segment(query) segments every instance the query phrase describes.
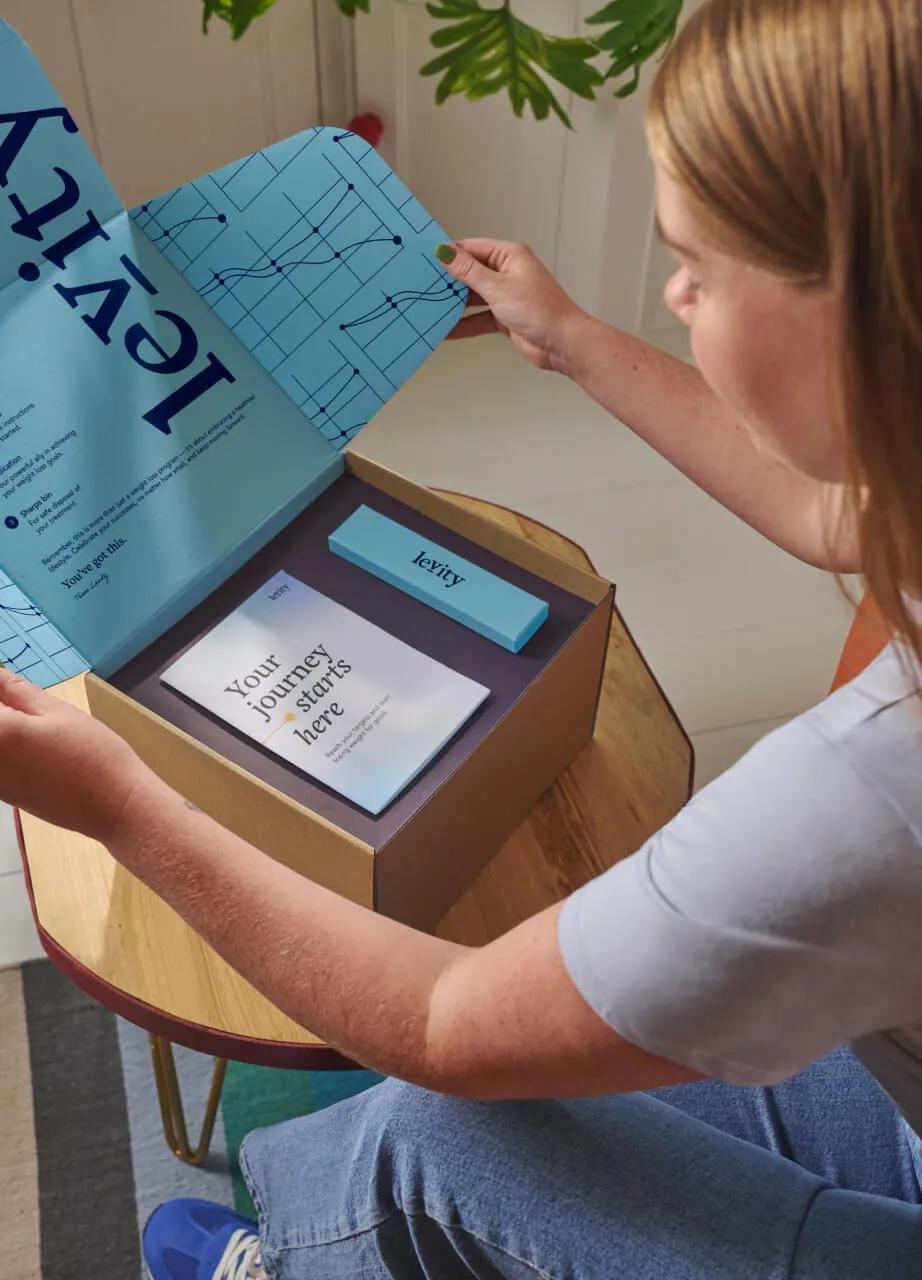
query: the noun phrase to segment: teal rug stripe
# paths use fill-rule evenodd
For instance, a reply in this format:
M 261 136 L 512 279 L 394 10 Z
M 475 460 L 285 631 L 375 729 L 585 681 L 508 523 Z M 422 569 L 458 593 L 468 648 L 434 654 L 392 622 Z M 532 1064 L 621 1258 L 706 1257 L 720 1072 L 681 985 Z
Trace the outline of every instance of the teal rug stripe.
M 324 1072 L 310 1072 L 313 1105 L 312 1110 L 319 1111 L 362 1092 L 382 1082 L 386 1078 L 378 1073 L 367 1070 Z
M 42 1279 L 71 1280 L 90 1275 L 133 1279 L 140 1271 L 132 1165 L 129 1147 L 128 1120 L 121 1065 L 113 1015 L 91 1001 L 46 961 L 22 966 L 22 980 L 27 1018 L 38 1165 Z
M 243 1138 L 253 1129 L 268 1127 L 318 1110 L 361 1092 L 379 1082 L 383 1077 L 368 1071 L 302 1072 L 264 1068 L 231 1062 L 228 1068 L 222 1100 L 222 1110 L 235 1207 L 239 1212 L 255 1218 L 255 1209 L 239 1170 L 238 1155 Z
M 179 1162 L 167 1147 L 163 1133 L 147 1033 L 122 1019 L 116 1019 L 118 1040 L 128 1112 L 131 1157 L 134 1175 L 137 1226 L 140 1233 L 153 1210 L 163 1201 L 178 1197 L 196 1197 L 230 1205 L 233 1199 L 223 1122 L 219 1111 L 208 1159 L 204 1166 L 192 1167 Z M 212 1078 L 213 1059 L 177 1046 L 174 1051 L 191 1144 L 196 1144 Z

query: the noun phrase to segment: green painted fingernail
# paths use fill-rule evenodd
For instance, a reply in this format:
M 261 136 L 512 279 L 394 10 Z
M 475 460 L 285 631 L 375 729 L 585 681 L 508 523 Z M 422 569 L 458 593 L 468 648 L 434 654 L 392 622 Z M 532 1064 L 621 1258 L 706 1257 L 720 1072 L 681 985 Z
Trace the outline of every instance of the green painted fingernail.
M 445 243 L 441 243 L 436 247 L 435 252 L 438 259 L 445 264 L 449 264 L 453 262 L 457 255 L 457 249 L 452 245 Z

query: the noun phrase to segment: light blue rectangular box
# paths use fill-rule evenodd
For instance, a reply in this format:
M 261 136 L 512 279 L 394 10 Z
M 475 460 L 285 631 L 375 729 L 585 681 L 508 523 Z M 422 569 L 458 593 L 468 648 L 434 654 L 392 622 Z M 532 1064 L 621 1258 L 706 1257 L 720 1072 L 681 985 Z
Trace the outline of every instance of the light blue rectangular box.
M 549 604 L 363 504 L 328 537 L 330 550 L 514 653 L 520 651 L 547 619 Z

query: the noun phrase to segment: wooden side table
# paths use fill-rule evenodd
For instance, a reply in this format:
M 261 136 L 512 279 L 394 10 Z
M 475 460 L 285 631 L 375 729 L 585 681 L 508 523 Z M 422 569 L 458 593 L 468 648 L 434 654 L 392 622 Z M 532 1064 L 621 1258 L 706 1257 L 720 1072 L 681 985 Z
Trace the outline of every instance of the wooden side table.
M 148 1031 L 165 1133 L 174 1155 L 197 1164 L 207 1155 L 227 1059 L 287 1068 L 334 1069 L 355 1066 L 274 1007 L 230 967 L 161 900 L 114 861 L 102 845 L 23 814 L 18 819 L 25 875 L 38 931 L 48 957 L 94 999 Z M 613 622 L 595 736 L 439 925 L 438 935 L 471 945 L 483 944 L 557 901 L 634 850 L 679 810 L 690 794 L 694 758 L 690 742 L 616 610 Z M 174 1042 L 216 1056 L 215 1074 L 199 1141 L 190 1145 L 173 1059 Z M 493 519 L 576 564 L 590 563 L 582 550 L 556 532 L 515 513 L 472 499 L 450 495 L 459 503 Z M 59 685 L 53 692 L 76 705 L 87 707 L 82 676 Z

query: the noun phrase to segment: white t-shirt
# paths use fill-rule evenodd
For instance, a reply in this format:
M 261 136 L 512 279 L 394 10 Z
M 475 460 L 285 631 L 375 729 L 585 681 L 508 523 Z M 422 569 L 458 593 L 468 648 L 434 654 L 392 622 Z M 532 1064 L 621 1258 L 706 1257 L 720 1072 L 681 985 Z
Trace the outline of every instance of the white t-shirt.
M 560 915 L 560 943 L 567 970 L 587 1001 L 620 1035 L 648 1050 L 712 1076 L 746 1085 L 776 1082 L 848 1041 L 918 1132 L 922 1132 L 922 697 L 915 695 L 893 645 L 854 681 L 758 743 L 742 760 L 697 795 L 680 814 L 633 855 L 571 896 Z

